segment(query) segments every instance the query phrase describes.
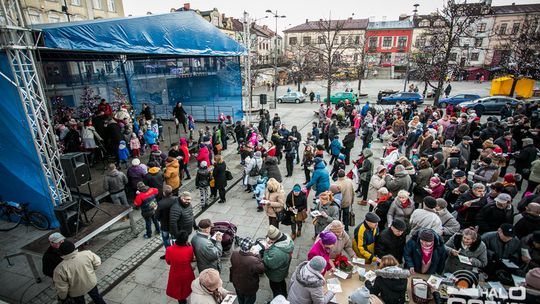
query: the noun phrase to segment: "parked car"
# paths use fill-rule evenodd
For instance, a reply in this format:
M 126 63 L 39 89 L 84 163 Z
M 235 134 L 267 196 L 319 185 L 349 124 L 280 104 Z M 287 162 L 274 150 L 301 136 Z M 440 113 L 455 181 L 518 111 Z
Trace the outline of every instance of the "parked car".
M 464 102 L 470 101 L 481 98 L 481 96 L 474 94 L 460 94 L 447 98 L 442 98 L 439 102 L 439 106 L 444 108 L 448 105 L 452 104 L 453 105 L 457 105 Z
M 416 101 L 417 105 L 423 103 L 423 98 L 421 94 L 413 92 L 399 92 L 386 97 L 382 97 L 379 103 L 384 104 L 394 104 L 398 102 L 402 102 L 411 103 Z
M 459 104 L 459 107 L 464 111 L 468 112 L 473 109 L 482 109 L 484 114 L 499 114 L 500 110 L 504 107 L 506 103 L 511 103 L 514 108 L 520 101 L 516 99 L 504 96 L 491 96 L 489 97 L 485 97 L 470 101 Z
M 332 104 L 336 104 L 340 101 L 344 101 L 347 99 L 351 102 L 353 103 L 357 101 L 357 96 L 352 92 L 338 92 L 333 95 L 330 96 L 330 101 Z M 324 98 L 324 102 L 328 102 L 328 98 Z
M 305 95 L 300 92 L 296 91 L 290 91 L 292 92 L 287 92 L 287 93 L 281 96 L 279 96 L 277 100 L 279 104 L 280 103 L 286 102 L 299 103 L 304 102 L 306 98 Z

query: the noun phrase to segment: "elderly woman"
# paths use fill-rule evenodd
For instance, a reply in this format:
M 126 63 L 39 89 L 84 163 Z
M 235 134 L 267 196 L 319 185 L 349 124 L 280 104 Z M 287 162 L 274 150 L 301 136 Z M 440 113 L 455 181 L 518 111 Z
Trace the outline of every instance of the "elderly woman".
M 212 268 L 210 268 L 202 271 L 197 279 L 194 280 L 191 285 L 192 292 L 189 298 L 189 303 L 194 304 L 218 304 L 222 302 L 225 297 L 229 292 L 222 287 L 223 283 L 221 279 L 218 271 Z
M 400 190 L 396 198 L 391 205 L 388 212 L 387 217 L 387 227 L 391 226 L 393 220 L 397 218 L 402 220 L 408 224 L 411 215 L 415 208 L 413 202 L 411 201 L 409 192 L 404 190 Z
M 316 216 L 313 221 L 315 231 L 315 235 L 312 240 L 315 240 L 317 235 L 323 231 L 332 221 L 339 218 L 339 207 L 334 201 L 333 195 L 331 191 L 325 191 L 319 195 L 319 198 L 315 210 L 319 211 L 320 215 Z
M 381 231 L 387 226 L 387 217 L 389 209 L 393 202 L 392 198 L 392 194 L 390 193 L 386 187 L 381 187 L 377 192 L 377 198 L 375 202 L 375 208 L 373 212 L 378 215 L 381 219 L 378 225 Z
M 266 213 L 269 219 L 269 224 L 275 226 L 273 227 L 279 228 L 279 221 L 277 217 L 280 212 L 285 208 L 285 194 L 282 185 L 278 181 L 273 178 L 268 180 L 267 185 L 265 196 L 266 200 L 260 202 L 265 205 Z
M 413 233 L 410 240 L 406 243 L 404 251 L 404 268 L 409 270 L 412 274 L 418 273 L 423 274 L 442 274 L 444 269 L 445 261 L 447 257 L 447 253 L 442 238 L 430 229 L 422 229 Z
M 446 250 L 449 256 L 446 263 L 444 272 L 452 273 L 458 270 L 471 270 L 474 268 L 484 268 L 487 264 L 487 250 L 485 245 L 476 231 L 470 228 L 466 228 L 462 233 L 453 235 L 445 244 Z M 461 262 L 459 256 L 465 257 L 469 262 Z
M 330 253 L 330 259 L 335 259 L 339 255 L 344 255 L 345 253 L 350 257 L 356 257 L 355 253 L 352 247 L 352 241 L 349 235 L 344 232 L 344 226 L 342 222 L 338 220 L 333 220 L 324 230 L 323 232 L 327 232 L 329 231 L 335 234 L 337 239 L 335 245 L 331 248 Z M 320 238 L 318 236 L 317 240 Z
M 337 237 L 333 232 L 329 231 L 324 231 L 320 233 L 319 238 L 313 245 L 307 255 L 307 259 L 310 260 L 316 256 L 320 256 L 324 258 L 326 262 L 326 267 L 322 272 L 323 277 L 327 271 L 334 271 L 335 267 L 333 263 L 330 262 L 330 254 L 332 249 L 335 245 L 337 241 Z
M 384 186 L 385 184 L 386 168 L 386 167 L 382 165 L 378 165 L 380 166 L 377 166 L 375 174 L 371 177 L 369 184 L 368 195 L 367 197 L 368 201 L 377 201 L 378 195 L 378 190 Z
M 325 291 L 326 281 L 322 273 L 327 265 L 323 257 L 316 256 L 310 260 L 300 263 L 291 277 L 290 290 L 289 289 L 288 303 L 303 304 L 309 304 L 314 303 L 325 304 L 330 302 L 334 295 L 332 291 Z

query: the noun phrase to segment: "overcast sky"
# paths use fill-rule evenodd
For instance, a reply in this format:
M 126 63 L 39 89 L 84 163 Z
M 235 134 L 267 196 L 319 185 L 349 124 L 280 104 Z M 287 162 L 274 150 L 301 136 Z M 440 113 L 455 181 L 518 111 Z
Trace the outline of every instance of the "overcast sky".
M 413 4 L 417 3 L 419 14 L 427 14 L 442 6 L 443 0 L 336 0 L 332 1 L 326 0 L 276 0 L 272 1 L 252 0 L 145 0 L 123 0 L 125 14 L 137 16 L 144 15 L 149 11 L 155 14 L 160 13 L 168 13 L 171 8 L 183 7 L 183 3 L 189 2 L 192 9 L 209 10 L 216 8 L 222 13 L 237 18 L 241 18 L 244 11 L 248 12 L 252 18 L 266 17 L 266 9 L 277 10 L 279 15 L 285 15 L 286 18 L 278 20 L 278 31 L 303 23 L 306 19 L 315 20 L 326 18 L 331 14 L 332 19 L 347 18 L 354 14 L 354 18 L 370 18 L 376 21 L 381 20 L 384 16 L 388 20 L 397 20 L 400 14 L 412 14 Z M 538 3 L 540 0 L 493 0 L 493 5 L 509 5 L 513 3 L 522 4 Z M 260 24 L 267 24 L 273 29 L 275 25 L 275 20 L 269 18 L 256 21 Z M 473 3 L 478 0 L 468 0 Z M 328 4 L 338 4 L 333 6 Z

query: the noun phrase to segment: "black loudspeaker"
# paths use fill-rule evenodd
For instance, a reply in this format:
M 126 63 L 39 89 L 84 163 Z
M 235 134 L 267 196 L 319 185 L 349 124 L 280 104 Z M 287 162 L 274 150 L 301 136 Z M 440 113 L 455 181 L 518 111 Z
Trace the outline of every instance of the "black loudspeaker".
M 77 228 L 77 222 L 79 218 L 78 211 L 78 205 L 77 201 L 71 201 L 55 207 L 54 211 L 56 217 L 59 222 L 60 226 L 60 231 L 64 236 L 69 237 L 75 235 Z
M 79 187 L 83 185 L 91 180 L 91 176 L 90 169 L 88 164 L 87 157 L 85 153 L 76 152 L 74 153 L 69 153 L 65 154 L 60 157 L 61 164 L 65 174 L 65 179 L 66 183 L 69 188 L 75 188 Z
M 262 105 L 267 104 L 267 94 L 260 94 L 260 104 Z

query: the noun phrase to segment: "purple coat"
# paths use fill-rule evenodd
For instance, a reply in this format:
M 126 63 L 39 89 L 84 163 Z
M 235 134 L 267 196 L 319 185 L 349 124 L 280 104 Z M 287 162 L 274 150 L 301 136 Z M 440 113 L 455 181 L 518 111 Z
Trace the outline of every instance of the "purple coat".
M 128 169 L 127 174 L 129 184 L 132 188 L 136 190 L 137 188 L 137 183 L 139 182 L 143 182 L 145 176 L 147 172 L 147 169 L 141 165 L 137 166 L 132 166 Z

